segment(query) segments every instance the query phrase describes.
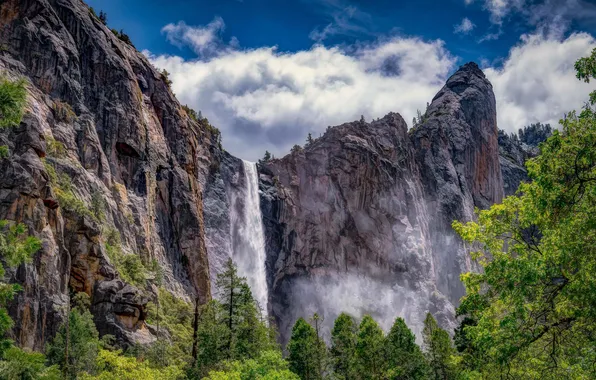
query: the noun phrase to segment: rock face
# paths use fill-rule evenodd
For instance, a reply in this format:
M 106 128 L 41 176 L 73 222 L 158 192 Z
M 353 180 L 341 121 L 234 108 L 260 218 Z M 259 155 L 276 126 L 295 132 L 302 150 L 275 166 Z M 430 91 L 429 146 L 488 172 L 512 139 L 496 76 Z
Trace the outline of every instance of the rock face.
M 0 144 L 9 146 L 10 156 L 0 160 L 0 218 L 22 223 L 44 243 L 32 262 L 8 273 L 12 280 L 24 285 L 9 309 L 16 324 L 12 335 L 19 345 L 40 350 L 63 321 L 71 294 L 84 291 L 91 297 L 91 310 L 100 333 L 116 335 L 121 345 L 154 341 L 151 327 L 146 325 L 147 305 L 157 290 L 148 284 L 128 285 L 119 259 L 137 254 L 146 265 L 164 270 L 164 287 L 185 300 L 208 301 L 216 275 L 233 252 L 243 229 L 236 225 L 246 208 L 246 164 L 221 149 L 218 132 L 205 121 L 190 117 L 170 91 L 167 77 L 157 71 L 135 48 L 115 35 L 79 0 L 6 0 L 0 3 L 0 71 L 11 78 L 24 77 L 29 81 L 26 113 L 20 126 L 0 130 Z M 526 176 L 523 161 L 532 155 L 525 145 L 497 133 L 495 100 L 491 86 L 475 63 L 462 66 L 434 98 L 421 122 L 410 131 L 400 115 L 393 113 L 372 122 L 357 121 L 330 128 L 322 137 L 282 158 L 259 164 L 260 203 L 266 239 L 266 280 L 269 290 L 268 312 L 275 317 L 284 341 L 296 317 L 322 313 L 328 327 L 342 310 L 358 316 L 369 312 L 387 329 L 397 315 L 403 316 L 416 332 L 420 332 L 425 313 L 431 311 L 444 327 L 453 327 L 454 308 L 463 292 L 459 274 L 474 268 L 463 245 L 450 227 L 453 220 L 471 220 L 474 207 L 486 208 L 511 193 Z
M 500 130 L 498 137 L 499 145 L 500 161 L 504 184 L 504 191 L 506 196 L 515 194 L 521 182 L 526 182 L 530 180 L 525 165 L 526 161 L 531 158 L 536 157 L 539 153 L 538 145 L 547 139 L 551 134 L 552 130 L 549 124 L 543 125 L 538 123 L 520 129 L 518 133 L 509 135 Z
M 154 261 L 165 271 L 165 287 L 179 296 L 204 302 L 210 298 L 210 281 L 205 243 L 202 192 L 209 172 L 217 136 L 212 129 L 189 118 L 171 93 L 166 80 L 135 48 L 117 38 L 80 0 L 8 0 L 0 3 L 0 71 L 11 78 L 24 77 L 29 81 L 26 114 L 20 126 L 0 131 L 0 143 L 10 148 L 10 158 L 0 160 L 0 218 L 25 223 L 30 232 L 43 240 L 43 247 L 32 264 L 22 266 L 12 274 L 13 280 L 24 285 L 9 310 L 16 322 L 13 336 L 21 346 L 42 350 L 46 340 L 54 334 L 64 316 L 70 292 L 85 292 L 91 296 L 93 313 L 100 332 L 114 334 L 124 343 L 135 341 L 146 342 L 152 339 L 145 326 L 147 298 L 136 288 L 121 281 L 115 262 L 107 254 L 108 234 L 118 230 L 117 248 L 123 255 L 137 254 L 146 265 Z
M 270 270 L 271 308 L 285 337 L 296 317 L 321 312 L 331 322 L 341 310 L 356 314 L 371 313 L 387 328 L 397 315 L 404 316 L 415 331 L 420 331 L 425 312 L 432 311 L 444 326 L 449 327 L 454 322 L 454 306 L 464 291 L 458 275 L 473 268 L 462 244 L 450 227 L 453 220 L 472 220 L 474 207 L 485 208 L 502 199 L 503 193 L 497 133 L 495 100 L 491 85 L 477 66 L 471 63 L 461 67 L 449 80 L 430 105 L 421 123 L 408 133 L 406 124 L 398 114 L 391 114 L 370 123 L 356 122 L 334 127 L 306 147 L 278 160 L 272 160 L 262 167 L 262 206 L 268 239 L 268 266 Z

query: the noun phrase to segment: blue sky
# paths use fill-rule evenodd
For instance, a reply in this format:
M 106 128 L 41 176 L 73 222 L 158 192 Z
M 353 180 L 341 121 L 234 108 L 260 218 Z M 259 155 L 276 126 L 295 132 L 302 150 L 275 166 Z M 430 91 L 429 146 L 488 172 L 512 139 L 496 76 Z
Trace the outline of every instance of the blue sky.
M 154 64 L 171 72 L 175 91 L 180 100 L 201 111 L 223 131 L 224 147 L 240 157 L 255 160 L 266 148 L 280 156 L 310 131 L 316 135 L 327 127 L 363 115 L 369 118 L 382 117 L 388 111 L 400 112 L 406 120 L 429 101 L 445 79 L 466 61 L 478 61 L 494 84 L 500 113 L 499 128 L 514 130 L 529 122 L 542 121 L 556 122 L 563 112 L 580 101 L 577 95 L 557 94 L 557 83 L 564 80 L 566 92 L 583 93 L 584 89 L 573 77 L 572 62 L 593 47 L 596 33 L 596 3 L 582 0 L 421 0 L 417 1 L 311 0 L 88 0 L 90 6 L 108 13 L 108 26 L 126 31 L 139 50 L 145 51 Z M 541 103 L 527 100 L 530 89 L 538 99 L 546 99 Z
M 474 1 L 468 4 L 463 0 L 433 0 L 401 1 L 389 0 L 341 2 L 309 0 L 168 0 L 88 0 L 90 6 L 107 12 L 110 27 L 123 30 L 130 36 L 139 50 L 147 49 L 155 53 L 175 54 L 191 59 L 195 54 L 189 49 L 181 49 L 168 43 L 161 31 L 164 25 L 182 20 L 189 25 L 206 25 L 217 15 L 224 20 L 226 26 L 222 34 L 224 41 L 236 36 L 243 48 L 257 48 L 263 46 L 278 46 L 280 51 L 298 51 L 310 48 L 315 41 L 309 36 L 313 30 L 322 29 L 333 21 L 334 7 L 326 4 L 341 4 L 337 7 L 354 7 L 361 14 L 353 16 L 351 22 L 361 27 L 360 30 L 333 35 L 323 41 L 326 45 L 352 44 L 358 41 L 367 41 L 386 36 L 396 35 L 417 36 L 427 39 L 442 39 L 450 51 L 458 56 L 461 62 L 486 60 L 498 64 L 500 59 L 506 57 L 511 46 L 517 43 L 521 34 L 531 31 L 534 27 L 516 12 L 509 15 L 498 39 L 479 42 L 483 37 L 499 31 L 499 26 L 490 23 L 490 14 L 482 1 Z M 583 30 L 596 33 L 596 18 L 574 20 L 573 30 Z M 454 33 L 454 27 L 462 22 L 463 17 L 468 19 L 476 26 L 468 33 Z

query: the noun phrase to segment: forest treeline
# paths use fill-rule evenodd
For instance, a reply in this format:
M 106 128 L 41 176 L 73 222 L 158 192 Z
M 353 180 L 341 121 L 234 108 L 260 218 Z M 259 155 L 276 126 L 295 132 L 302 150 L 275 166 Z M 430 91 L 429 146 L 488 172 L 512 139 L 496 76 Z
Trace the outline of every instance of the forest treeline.
M 540 154 L 526 163 L 531 182 L 522 184 L 517 194 L 486 210 L 479 211 L 475 221 L 466 223 L 454 222 L 453 227 L 469 245 L 482 270 L 461 275 L 467 291 L 457 311 L 459 325 L 452 333 L 441 329 L 431 314 L 426 315 L 420 347 L 402 317 L 397 319 L 386 334 L 370 315 L 357 319 L 344 313 L 335 320 L 329 341 L 324 341 L 321 332 L 322 317 L 318 315 L 296 321 L 286 348 L 279 347 L 274 323 L 266 319 L 244 278 L 239 275 L 231 259 L 217 279 L 215 298 L 204 306 L 193 305 L 175 297 L 161 286 L 148 309 L 148 323 L 156 329 L 156 339 L 152 344 L 122 348 L 115 345 L 114 336 L 99 336 L 91 315 L 89 297 L 83 293 L 71 294 L 65 321 L 42 354 L 19 348 L 8 337 L 14 323 L 6 309 L 21 287 L 8 281 L 16 267 L 30 262 L 42 243 L 22 224 L 0 220 L 0 379 L 275 379 L 442 379 L 594 379 L 596 373 L 596 120 L 594 91 L 580 113 L 570 112 L 561 121 L 561 125 L 540 147 Z M 27 95 L 26 81 L 0 77 L 0 126 L 8 128 L 20 124 Z M 582 58 L 575 63 L 578 79 L 588 82 L 596 78 L 596 48 L 589 57 Z M 121 261 L 121 269 L 133 280 L 148 281 L 140 266 L 131 264 L 116 251 L 111 254 Z M 9 146 L 0 146 L 0 160 L 10 159 Z

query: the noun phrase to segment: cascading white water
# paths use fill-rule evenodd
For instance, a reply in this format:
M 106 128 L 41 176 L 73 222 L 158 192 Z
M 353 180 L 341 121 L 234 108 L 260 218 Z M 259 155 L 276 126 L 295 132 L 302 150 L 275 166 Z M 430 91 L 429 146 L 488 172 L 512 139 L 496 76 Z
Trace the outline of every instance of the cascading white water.
M 256 164 L 243 160 L 245 189 L 244 194 L 237 194 L 244 199 L 236 199 L 232 208 L 231 223 L 232 223 L 233 259 L 238 268 L 239 275 L 246 277 L 252 293 L 262 310 L 263 316 L 267 318 L 268 290 L 265 266 L 266 255 L 265 250 L 265 236 L 260 207 L 258 176 Z

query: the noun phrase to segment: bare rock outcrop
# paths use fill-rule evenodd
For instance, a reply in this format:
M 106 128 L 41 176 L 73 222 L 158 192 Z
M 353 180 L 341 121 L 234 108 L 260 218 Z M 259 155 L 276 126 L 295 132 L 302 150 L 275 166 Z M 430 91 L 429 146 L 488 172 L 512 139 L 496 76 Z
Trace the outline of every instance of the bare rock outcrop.
M 491 84 L 474 63 L 463 66 L 452 76 L 427 109 L 422 121 L 410 131 L 400 115 L 391 114 L 369 123 L 358 121 L 331 128 L 321 137 L 281 159 L 272 160 L 261 166 L 263 220 L 267 229 L 271 296 L 270 303 L 285 339 L 296 317 L 322 312 L 329 322 L 342 310 L 357 314 L 370 313 L 388 328 L 397 315 L 403 316 L 416 331 L 420 332 L 425 312 L 432 311 L 446 328 L 454 324 L 454 308 L 463 292 L 459 274 L 472 268 L 471 259 L 451 227 L 452 220 L 472 220 L 474 207 L 485 208 L 502 199 L 503 191 L 498 145 L 495 100 Z

